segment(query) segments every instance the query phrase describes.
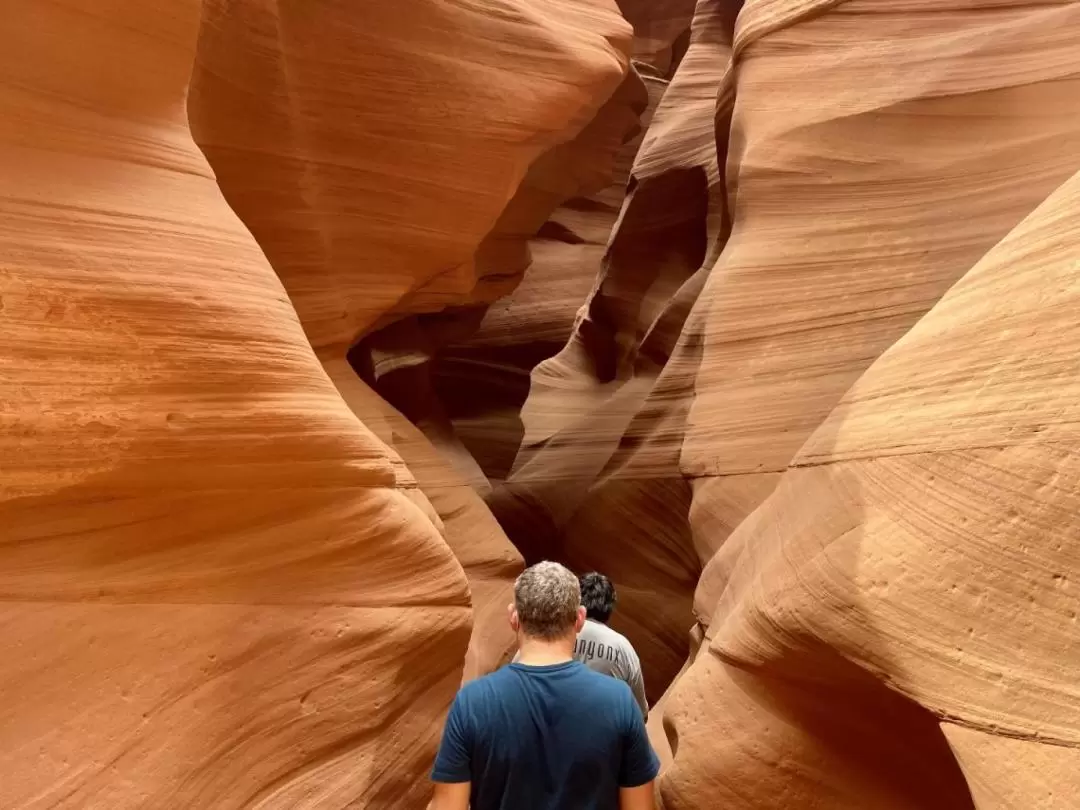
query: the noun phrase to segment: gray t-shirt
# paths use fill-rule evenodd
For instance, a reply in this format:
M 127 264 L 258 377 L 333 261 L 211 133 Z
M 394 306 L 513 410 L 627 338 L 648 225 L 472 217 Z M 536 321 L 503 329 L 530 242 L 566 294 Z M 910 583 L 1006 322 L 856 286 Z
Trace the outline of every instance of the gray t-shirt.
M 577 638 L 574 657 L 593 670 L 625 681 L 629 686 L 644 716 L 648 716 L 648 708 L 639 658 L 630 643 L 624 636 L 602 623 L 589 619 L 585 623 Z
M 634 697 L 644 717 L 648 718 L 648 708 L 639 658 L 629 641 L 622 635 L 604 624 L 588 618 L 577 637 L 573 658 L 587 665 L 591 670 L 625 681 L 630 687 Z M 515 663 L 519 660 L 520 652 L 516 652 L 511 663 Z

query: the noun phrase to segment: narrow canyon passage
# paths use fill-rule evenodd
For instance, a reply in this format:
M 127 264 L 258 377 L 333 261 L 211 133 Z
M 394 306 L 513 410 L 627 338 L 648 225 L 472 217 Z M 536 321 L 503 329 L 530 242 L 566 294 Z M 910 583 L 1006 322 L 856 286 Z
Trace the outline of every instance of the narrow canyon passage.
M 457 687 L 500 668 L 516 650 L 505 610 L 524 565 L 548 559 L 610 576 L 620 595 L 612 626 L 634 643 L 644 671 L 662 810 L 1072 810 L 1080 801 L 1080 595 L 1080 455 L 1080 2 L 1011 0 L 325 0 L 36 0 L 0 12 L 0 507 L 0 778 L 0 808 L 426 808 L 429 768 Z

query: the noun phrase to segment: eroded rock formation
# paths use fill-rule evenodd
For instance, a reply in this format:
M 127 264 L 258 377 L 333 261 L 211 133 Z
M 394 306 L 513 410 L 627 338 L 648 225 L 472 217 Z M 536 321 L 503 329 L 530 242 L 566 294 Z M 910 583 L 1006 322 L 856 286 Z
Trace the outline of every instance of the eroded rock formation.
M 732 235 L 701 296 L 708 327 L 680 467 L 695 482 L 691 521 L 697 547 L 714 547 L 697 590 L 694 613 L 708 631 L 770 636 L 759 619 L 740 628 L 743 571 L 764 567 L 769 545 L 755 529 L 783 515 L 784 551 L 806 561 L 796 576 L 811 587 L 816 566 L 867 568 L 828 540 L 814 562 L 794 551 L 802 537 L 813 546 L 813 514 L 839 533 L 860 530 L 828 506 L 824 491 L 807 479 L 784 472 L 801 446 L 870 363 L 909 329 L 958 278 L 1077 168 L 1080 149 L 1079 69 L 1074 59 L 1080 7 L 1035 4 L 917 5 L 888 14 L 858 2 L 802 20 L 795 12 L 750 3 L 742 11 L 734 42 L 738 65 L 729 185 L 735 203 Z M 696 807 L 716 790 L 737 789 L 725 772 L 770 785 L 734 806 L 765 807 L 792 795 L 831 797 L 827 806 L 882 807 L 962 806 L 920 794 L 881 762 L 895 759 L 879 725 L 858 729 L 859 718 L 834 715 L 788 722 L 788 736 L 766 748 L 732 746 L 719 767 L 714 728 L 702 720 L 694 686 L 706 669 L 727 686 L 708 687 L 709 705 L 775 717 L 785 703 L 796 712 L 847 692 L 868 668 L 878 685 L 867 684 L 865 714 L 884 713 L 894 700 L 881 683 L 896 689 L 909 662 L 856 668 L 842 646 L 814 645 L 804 637 L 815 610 L 795 618 L 801 640 L 785 651 L 773 647 L 772 685 L 747 685 L 739 667 L 761 662 L 713 643 L 697 660 L 669 704 L 669 724 L 678 736 L 680 753 L 664 790 L 669 808 Z M 886 576 L 856 585 L 860 600 L 887 597 L 912 615 L 929 610 L 908 603 L 889 580 L 895 576 L 936 589 L 949 575 L 896 564 Z M 915 702 L 894 709 L 925 728 L 912 747 L 940 751 L 940 734 L 916 720 L 915 704 L 940 717 L 944 709 L 909 691 Z M 920 526 L 921 539 L 945 551 L 968 519 L 961 508 L 936 527 Z M 930 783 L 954 785 L 949 757 L 940 755 L 906 769 Z M 970 615 L 969 628 L 1003 651 L 1013 650 L 1009 628 Z M 860 772 L 840 779 L 833 762 L 838 739 L 869 755 L 867 762 L 842 754 Z M 832 622 L 857 623 L 857 617 L 816 589 L 813 599 Z M 781 480 L 796 488 L 800 511 L 791 511 L 792 495 L 754 510 Z M 922 431 L 920 414 L 902 406 L 888 411 L 887 421 Z M 884 527 L 875 523 L 865 528 L 863 548 L 870 559 L 889 554 L 875 539 Z M 986 520 L 1006 524 L 1014 504 L 1001 492 Z M 991 566 L 999 545 L 986 537 L 989 546 L 969 564 Z M 780 779 L 771 761 L 788 757 L 799 774 Z M 769 99 L 777 80 L 786 83 L 780 108 Z M 909 623 L 905 645 L 931 631 Z M 902 498 L 898 478 L 890 495 L 897 509 Z M 837 434 L 847 431 L 849 422 L 828 420 Z M 937 354 L 919 359 L 933 375 Z M 862 18 L 866 36 L 848 36 Z M 924 493 L 942 479 L 931 476 L 922 483 Z M 944 342 L 941 351 L 964 353 Z
M 400 0 L 396 3 L 42 0 L 6 10 L 0 73 L 0 331 L 0 645 L 9 663 L 0 669 L 0 807 L 420 807 L 441 718 L 458 682 L 497 667 L 512 651 L 503 611 L 522 559 L 552 557 L 613 576 L 621 594 L 616 623 L 639 647 L 653 704 L 651 730 L 668 766 L 659 789 L 665 810 L 808 808 L 1063 810 L 1076 804 L 1080 708 L 1070 674 L 1080 661 L 1075 438 L 1080 182 L 1080 4 L 986 0 L 544 0 Z
M 834 807 L 1063 808 L 1076 803 L 1080 705 L 1069 672 L 1080 654 L 1080 625 L 1074 582 L 1080 571 L 1076 546 L 1077 476 L 1073 411 L 1078 385 L 1072 347 L 1080 310 L 1080 180 L 1069 180 L 982 259 L 915 326 L 864 373 L 805 444 L 772 494 L 734 534 L 747 550 L 734 567 L 709 629 L 706 647 L 676 686 L 668 708 L 680 736 L 679 753 L 665 783 L 665 808 L 700 808 L 707 793 L 737 807 L 768 807 L 783 802 Z M 733 773 L 756 787 L 751 798 L 739 797 Z
M 483 275 L 472 256 L 497 220 L 534 159 L 587 125 L 624 75 L 631 33 L 612 0 L 556 0 L 538 4 L 491 0 L 449 3 L 426 0 L 365 4 L 361 11 L 349 2 L 322 3 L 315 10 L 307 3 L 205 0 L 190 107 L 195 137 L 209 157 L 226 197 L 260 243 L 286 286 L 314 347 L 348 347 L 374 326 L 409 314 L 495 300 L 521 278 Z
M 514 289 L 528 263 L 525 239 L 542 223 L 547 199 L 560 193 L 559 183 L 541 183 L 545 159 L 560 167 L 563 179 L 605 176 L 604 157 L 620 142 L 635 85 L 626 74 L 630 31 L 612 2 L 568 0 L 536 7 L 497 0 L 476 4 L 417 1 L 366 6 L 361 13 L 352 4 L 241 3 L 206 0 L 189 105 L 195 138 L 206 153 L 227 199 L 259 241 L 295 304 L 309 339 L 353 410 L 404 458 L 439 519 L 444 536 L 468 574 L 478 609 L 477 633 L 491 642 L 472 650 L 467 675 L 488 670 L 509 654 L 512 640 L 503 618 L 509 583 L 521 561 L 479 499 L 483 478 L 465 451 L 440 455 L 393 407 L 387 408 L 350 372 L 345 353 L 357 340 L 368 339 L 371 352 L 353 351 L 365 380 L 422 426 L 427 422 L 408 399 L 389 396 L 392 381 L 423 388 L 431 345 L 416 315 L 456 307 L 467 312 Z M 435 429 L 428 437 L 444 451 L 458 446 L 451 433 Z M 392 330 L 389 337 L 368 338 L 382 327 Z M 529 104 L 509 105 L 509 98 L 528 98 Z
M 535 558 L 555 554 L 580 570 L 604 569 L 620 584 L 620 606 L 615 622 L 642 649 L 650 677 L 646 680 L 651 699 L 657 699 L 685 661 L 687 630 L 692 623 L 690 599 L 702 563 L 694 552 L 688 519 L 692 491 L 679 470 L 679 451 L 699 356 L 703 323 L 689 315 L 728 231 L 722 167 L 716 157 L 714 119 L 729 60 L 734 11 L 718 3 L 702 1 L 693 18 L 689 48 L 662 96 L 634 162 L 627 193 L 602 261 L 598 278 L 563 351 L 533 369 L 531 390 L 521 416 L 524 427 L 521 449 L 504 486 L 489 497 L 489 503 L 519 548 Z M 720 109 L 730 111 L 731 93 L 725 93 Z
M 3 166 L 0 395 L 0 582 L 3 595 L 0 736 L 0 805 L 6 808 L 418 806 L 425 788 L 415 780 L 433 751 L 436 719 L 457 686 L 470 627 L 469 594 L 461 568 L 431 523 L 397 485 L 392 454 L 349 411 L 318 363 L 286 294 L 257 245 L 227 205 L 188 129 L 185 100 L 199 25 L 197 2 L 123 0 L 105 5 L 91 2 L 9 4 L 5 9 L 0 81 L 0 162 Z
M 417 26 L 410 40 L 392 36 L 380 7 L 322 6 L 122 2 L 108 4 L 44 2 L 6 10 L 0 92 L 4 227 L 0 540 L 6 610 L 0 640 L 11 664 L 0 673 L 6 699 L 0 726 L 0 805 L 94 807 L 420 807 L 441 716 L 461 677 L 491 669 L 511 643 L 488 617 L 497 603 L 500 615 L 519 559 L 483 505 L 412 425 L 367 389 L 344 361 L 347 344 L 384 318 L 494 296 L 468 260 L 537 155 L 586 126 L 626 73 L 627 26 L 609 3 L 571 3 L 552 17 L 520 5 L 418 3 L 413 20 L 444 14 L 445 27 Z M 379 101 L 396 79 L 417 92 L 398 123 L 379 117 Z M 258 246 L 227 204 L 189 129 L 188 112 L 233 206 L 262 242 Z M 529 94 L 536 104 L 517 117 L 500 114 L 509 92 Z M 504 42 L 513 40 L 550 69 L 526 71 Z M 443 82 L 419 79 L 416 53 L 430 53 Z M 380 152 L 382 162 L 359 163 L 360 146 Z M 374 36 L 366 52 L 349 37 Z M 197 93 L 187 103 L 193 63 Z

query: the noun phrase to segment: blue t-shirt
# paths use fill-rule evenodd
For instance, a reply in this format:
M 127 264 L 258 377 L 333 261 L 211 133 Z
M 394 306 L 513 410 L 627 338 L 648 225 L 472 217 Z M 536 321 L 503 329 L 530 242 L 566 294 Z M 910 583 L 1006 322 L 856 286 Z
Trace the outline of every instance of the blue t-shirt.
M 436 782 L 471 782 L 471 810 L 618 810 L 620 787 L 636 787 L 656 778 L 660 764 L 648 741 L 642 715 L 627 683 L 592 671 L 576 661 L 546 666 L 509 665 L 462 687 L 450 711 L 431 778 Z

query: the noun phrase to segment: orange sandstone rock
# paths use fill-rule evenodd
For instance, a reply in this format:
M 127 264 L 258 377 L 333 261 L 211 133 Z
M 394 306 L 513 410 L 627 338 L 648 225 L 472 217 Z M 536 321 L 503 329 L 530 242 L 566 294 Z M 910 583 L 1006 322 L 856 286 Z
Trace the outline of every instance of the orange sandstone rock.
M 600 569 L 614 578 L 621 598 L 614 624 L 631 638 L 644 658 L 650 697 L 655 701 L 685 662 L 691 595 L 702 564 L 710 555 L 696 553 L 687 518 L 692 491 L 679 470 L 679 457 L 704 325 L 691 311 L 716 251 L 727 235 L 722 168 L 716 158 L 714 130 L 718 92 L 726 76 L 734 12 L 719 3 L 703 0 L 694 18 L 690 46 L 669 87 L 653 84 L 662 94 L 631 171 L 628 191 L 602 262 L 602 271 L 563 351 L 534 368 L 530 393 L 521 415 L 524 426 L 523 444 L 505 484 L 488 501 L 525 556 L 557 555 L 579 570 Z
M 708 327 L 680 467 L 706 490 L 695 499 L 738 504 L 738 512 L 723 519 L 729 526 L 749 514 L 846 390 L 879 355 L 909 329 L 964 272 L 1074 171 L 1080 147 L 1080 75 L 1071 56 L 1080 44 L 1080 6 L 1033 3 L 964 2 L 842 3 L 751 2 L 744 5 L 736 32 L 737 96 L 732 127 L 727 193 L 734 202 L 732 234 L 701 298 Z M 709 574 L 698 593 L 698 616 L 707 622 L 719 583 Z
M 534 163 L 520 189 L 477 253 L 507 271 L 527 270 L 521 283 L 509 296 L 489 306 L 475 330 L 438 349 L 432 372 L 436 390 L 455 431 L 493 485 L 501 484 L 512 467 L 523 437 L 520 411 L 529 392 L 531 370 L 561 350 L 573 328 L 583 301 L 588 297 L 621 201 L 634 154 L 664 82 L 631 71 L 591 124 L 573 140 L 552 149 Z
M 458 683 L 470 626 L 468 593 L 461 569 L 429 520 L 396 486 L 391 454 L 348 410 L 320 366 L 281 283 L 221 195 L 189 131 L 185 103 L 201 12 L 195 1 L 40 2 L 7 5 L 0 62 L 0 333 L 0 644 L 5 664 L 0 669 L 0 807 L 416 807 L 424 800 L 423 772 L 433 755 L 439 720 Z
M 437 311 L 451 305 L 488 303 L 511 289 L 514 283 L 479 272 L 472 256 L 539 154 L 581 130 L 619 83 L 626 69 L 631 32 L 612 0 L 546 0 L 542 2 L 401 0 L 391 3 L 321 3 L 206 0 L 189 105 L 195 137 L 213 165 L 224 194 L 258 240 L 288 290 L 313 346 L 339 355 L 370 329 L 411 313 Z
M 452 308 L 483 306 L 514 289 L 528 263 L 526 241 L 560 199 L 564 186 L 597 181 L 636 118 L 633 83 L 626 79 L 630 32 L 612 0 L 560 0 L 538 4 L 489 0 L 479 3 L 412 1 L 388 4 L 205 1 L 189 109 L 196 138 L 213 166 L 226 197 L 263 247 L 296 306 L 307 335 L 362 419 L 370 413 L 377 425 L 397 426 L 378 435 L 401 452 L 441 524 L 445 538 L 465 566 L 474 593 L 485 605 L 467 675 L 492 669 L 506 653 L 505 601 L 520 559 L 468 484 L 486 485 L 479 469 L 452 434 L 429 433 L 430 445 L 408 430 L 394 407 L 385 412 L 350 375 L 344 354 L 361 337 L 420 388 L 390 402 L 399 411 L 421 419 L 430 353 L 438 343 L 401 341 L 397 322 Z M 388 348 L 379 329 L 395 330 Z M 391 387 L 376 384 L 376 392 L 387 397 Z M 403 430 L 411 439 L 398 447 Z
M 746 551 L 735 567 L 709 628 L 708 647 L 670 694 L 668 716 L 678 737 L 677 756 L 663 787 L 667 809 L 701 807 L 707 795 L 757 786 L 729 802 L 732 807 L 773 807 L 772 796 L 806 807 L 835 792 L 831 807 L 1066 808 L 1075 804 L 1080 702 L 1069 674 L 1080 660 L 1080 624 L 1073 584 L 1080 575 L 1080 558 L 1073 542 L 1078 520 L 1078 386 L 1072 349 L 1080 316 L 1080 174 L 1070 179 L 970 270 L 917 325 L 867 370 L 805 444 L 773 493 L 735 532 Z M 839 750 L 846 767 L 863 760 L 873 766 L 870 775 L 813 765 Z M 753 745 L 717 747 L 739 714 L 738 734 Z M 962 800 L 957 783 L 962 770 L 971 799 Z M 786 739 L 764 745 L 782 727 Z M 887 725 L 890 711 L 907 726 Z M 903 740 L 907 755 L 893 750 Z
M 370 429 L 401 456 L 417 495 L 429 504 L 444 538 L 468 577 L 473 610 L 474 631 L 465 663 L 464 678 L 470 679 L 489 672 L 510 659 L 516 647 L 516 639 L 507 622 L 506 607 L 512 599 L 510 584 L 523 567 L 520 556 L 509 543 L 475 488 L 459 474 L 443 448 L 434 446 L 425 434 L 361 381 L 344 359 L 327 363 L 325 367 L 345 401 Z
M 851 506 L 869 496 L 904 513 L 902 492 L 919 480 L 920 500 L 941 481 L 897 471 L 884 483 L 889 462 L 867 462 L 882 488 L 870 496 L 849 475 L 802 470 L 804 454 L 817 444 L 824 460 L 834 458 L 826 427 L 798 451 L 861 373 L 916 322 L 961 275 L 1075 170 L 1080 144 L 1079 74 L 1068 54 L 1077 48 L 1077 7 L 995 3 L 815 4 L 748 2 L 736 28 L 736 100 L 727 183 L 733 206 L 733 233 L 698 302 L 707 330 L 680 467 L 695 482 L 691 519 L 695 549 L 713 549 L 696 591 L 695 614 L 708 631 L 712 653 L 699 656 L 664 701 L 677 756 L 662 789 L 667 810 L 697 807 L 728 790 L 732 807 L 960 807 L 1015 795 L 1033 806 L 1037 780 L 1013 794 L 1005 774 L 986 765 L 1013 748 L 993 734 L 986 738 L 926 725 L 943 709 L 912 690 L 899 705 L 889 690 L 910 677 L 912 662 L 890 657 L 869 664 L 832 637 L 825 640 L 811 629 L 819 621 L 876 638 L 876 629 L 843 600 L 886 599 L 907 615 L 931 618 L 931 599 L 920 607 L 897 591 L 896 579 L 934 591 L 949 574 L 935 564 L 904 568 L 876 541 L 864 540 L 865 558 L 850 545 L 886 529 L 876 521 L 866 526 Z M 908 746 L 937 753 L 910 767 L 890 749 L 897 732 L 858 726 L 852 714 L 802 715 L 850 690 L 864 695 L 859 713 L 908 723 Z M 893 424 L 920 435 L 926 425 L 910 407 L 928 393 L 914 384 L 910 399 L 877 409 L 871 435 Z M 946 554 L 969 517 L 941 514 L 936 535 L 924 526 L 919 540 Z M 1031 750 L 1032 763 L 1044 761 L 1059 791 L 1068 757 L 1041 747 Z M 928 630 L 915 620 L 884 647 L 920 646 Z M 822 768 L 843 739 L 859 772 L 841 776 L 837 762 Z M 731 733 L 733 715 L 749 744 L 718 750 L 716 737 Z M 957 763 L 940 745 L 947 739 L 974 787 L 961 791 Z M 934 374 L 933 354 L 908 355 L 922 373 Z M 829 419 L 834 436 L 849 436 L 847 416 Z M 921 795 L 912 783 L 912 774 L 935 790 Z M 938 351 L 964 353 L 943 338 Z M 991 626 L 971 616 L 972 633 Z M 853 569 L 869 579 L 847 579 Z

